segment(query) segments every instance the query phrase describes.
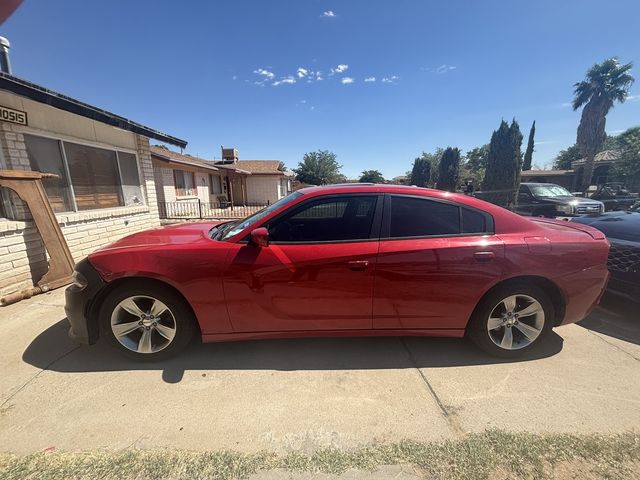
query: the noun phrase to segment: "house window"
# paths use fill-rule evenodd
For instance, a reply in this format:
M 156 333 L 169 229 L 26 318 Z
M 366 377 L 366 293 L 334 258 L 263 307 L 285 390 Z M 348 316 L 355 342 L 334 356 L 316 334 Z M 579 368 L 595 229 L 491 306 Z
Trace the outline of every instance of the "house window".
M 99 149 L 71 143 L 65 143 L 65 151 L 78 210 L 86 210 L 96 208 L 110 208 L 120 206 L 124 204 L 118 177 L 118 169 L 116 155 L 114 151 Z
M 195 188 L 195 182 L 194 173 L 181 170 L 174 170 L 174 177 L 176 192 L 176 197 L 191 196 L 196 195 Z
M 278 189 L 278 197 L 281 198 L 285 196 L 289 193 L 288 190 L 288 179 L 283 178 L 279 180 Z
M 120 170 L 120 176 L 121 180 L 124 203 L 126 206 L 133 205 L 139 205 L 143 204 L 142 195 L 142 191 L 139 178 L 137 161 L 134 154 L 123 152 L 117 152 Z
M 210 194 L 213 195 L 219 195 L 223 193 L 222 184 L 222 177 L 217 175 L 210 174 L 209 176 Z
M 56 174 L 60 178 L 43 178 L 42 183 L 54 212 L 63 212 L 73 210 L 72 197 L 68 182 L 59 141 L 47 138 L 38 137 L 30 135 L 24 135 L 26 147 L 31 169 L 39 172 Z
M 56 174 L 60 178 L 43 179 L 43 185 L 52 206 L 55 212 L 75 211 L 143 204 L 142 191 L 139 178 L 137 160 L 135 154 L 62 141 L 25 134 L 24 136 L 31 169 L 37 171 Z

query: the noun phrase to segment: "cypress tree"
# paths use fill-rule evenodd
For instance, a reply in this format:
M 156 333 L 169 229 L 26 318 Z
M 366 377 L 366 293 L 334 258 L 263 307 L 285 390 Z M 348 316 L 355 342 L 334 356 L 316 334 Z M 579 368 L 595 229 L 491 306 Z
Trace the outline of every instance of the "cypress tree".
M 530 130 L 527 147 L 524 158 L 522 169 L 523 171 L 527 170 L 531 170 L 532 162 L 532 157 L 534 150 L 535 123 L 534 121 Z
M 438 167 L 438 175 L 436 184 L 436 188 L 453 192 L 456 190 L 458 182 L 460 163 L 460 149 L 448 147 L 444 151 L 440 159 Z
M 414 160 L 414 162 L 409 181 L 409 185 L 415 185 L 419 187 L 426 187 L 430 179 L 431 173 L 431 163 L 427 159 L 423 157 L 419 157 Z
M 506 208 L 511 208 L 515 207 L 516 194 L 520 181 L 520 171 L 522 164 L 521 144 L 523 138 L 517 123 L 514 118 L 510 127 L 503 119 L 497 130 L 493 132 L 490 144 L 485 175 L 482 185 L 482 197 L 486 200 Z

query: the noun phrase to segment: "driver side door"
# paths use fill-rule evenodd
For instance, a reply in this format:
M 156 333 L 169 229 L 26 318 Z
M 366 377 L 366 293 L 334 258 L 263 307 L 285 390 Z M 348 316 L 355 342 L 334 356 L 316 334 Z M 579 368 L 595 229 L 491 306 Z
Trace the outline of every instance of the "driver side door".
M 372 328 L 372 308 L 374 273 L 379 243 L 379 232 L 382 213 L 382 196 L 374 194 L 349 194 L 344 195 L 316 197 L 290 208 L 264 225 L 269 231 L 270 244 L 266 247 L 258 247 L 248 242 L 235 244 L 228 259 L 223 281 L 227 307 L 234 332 L 359 330 Z

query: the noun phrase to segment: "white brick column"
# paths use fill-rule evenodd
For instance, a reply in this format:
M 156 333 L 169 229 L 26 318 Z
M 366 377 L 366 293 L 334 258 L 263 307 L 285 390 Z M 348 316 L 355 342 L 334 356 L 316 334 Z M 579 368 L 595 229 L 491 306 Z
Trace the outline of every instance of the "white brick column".
M 158 202 L 153 165 L 150 154 L 150 147 L 148 138 L 140 135 L 136 135 L 136 143 L 138 159 L 140 163 L 140 171 L 142 175 L 141 182 L 145 189 L 147 204 L 149 208 L 149 213 L 152 218 L 158 221 L 156 225 L 160 225 Z

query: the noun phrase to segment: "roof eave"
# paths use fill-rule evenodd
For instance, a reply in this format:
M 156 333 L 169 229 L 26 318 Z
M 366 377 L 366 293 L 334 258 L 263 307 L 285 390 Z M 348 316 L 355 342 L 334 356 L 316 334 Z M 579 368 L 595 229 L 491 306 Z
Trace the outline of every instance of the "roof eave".
M 50 106 L 119 128 L 183 148 L 187 145 L 186 141 L 163 133 L 104 110 L 27 81 L 0 71 L 0 88 Z

